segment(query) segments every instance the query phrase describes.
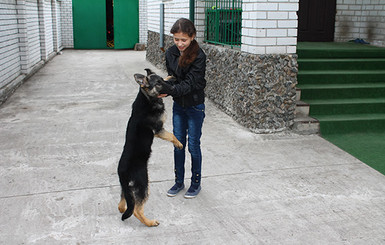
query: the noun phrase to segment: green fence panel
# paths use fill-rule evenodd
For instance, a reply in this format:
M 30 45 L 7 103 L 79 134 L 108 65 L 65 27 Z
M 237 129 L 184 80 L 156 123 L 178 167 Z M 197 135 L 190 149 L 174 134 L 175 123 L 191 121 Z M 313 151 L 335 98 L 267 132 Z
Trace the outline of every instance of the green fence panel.
M 237 46 L 241 45 L 242 12 L 242 0 L 205 0 L 205 20 L 206 24 L 205 35 L 205 42 L 224 45 Z

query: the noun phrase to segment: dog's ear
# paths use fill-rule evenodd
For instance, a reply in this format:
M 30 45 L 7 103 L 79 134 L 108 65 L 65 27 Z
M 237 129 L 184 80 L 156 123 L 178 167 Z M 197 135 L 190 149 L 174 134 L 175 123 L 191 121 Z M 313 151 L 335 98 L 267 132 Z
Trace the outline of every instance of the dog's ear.
M 148 87 L 148 82 L 146 76 L 145 76 L 141 74 L 134 74 L 135 81 L 142 87 Z
M 153 71 L 148 68 L 145 69 L 147 73 L 147 77 L 148 76 L 152 74 L 155 74 Z

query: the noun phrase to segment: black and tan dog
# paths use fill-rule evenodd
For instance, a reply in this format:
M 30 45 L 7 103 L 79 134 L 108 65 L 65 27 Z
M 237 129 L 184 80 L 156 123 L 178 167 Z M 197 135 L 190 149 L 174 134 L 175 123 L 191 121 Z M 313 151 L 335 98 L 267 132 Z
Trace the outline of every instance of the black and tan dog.
M 154 73 L 150 69 L 146 69 L 148 75 L 136 74 L 134 76 L 136 81 L 140 86 L 140 90 L 132 106 L 132 113 L 127 125 L 126 136 L 126 140 L 118 168 L 118 173 L 122 190 L 120 202 L 118 206 L 119 211 L 123 213 L 122 220 L 128 219 L 133 213 L 142 223 L 148 226 L 156 226 L 160 223 L 156 220 L 150 220 L 144 216 L 143 208 L 148 196 L 148 178 L 147 165 L 151 152 L 151 147 L 155 136 L 173 143 L 176 147 L 181 148 L 183 147 L 173 134 L 167 131 L 163 127 L 165 116 L 165 107 L 162 99 L 158 97 L 163 87 L 167 85 L 162 78 Z

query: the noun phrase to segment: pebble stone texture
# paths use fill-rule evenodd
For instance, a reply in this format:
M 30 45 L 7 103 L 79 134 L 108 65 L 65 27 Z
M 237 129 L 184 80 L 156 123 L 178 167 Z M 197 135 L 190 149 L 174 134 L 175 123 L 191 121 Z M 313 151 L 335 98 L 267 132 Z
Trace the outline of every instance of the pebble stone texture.
M 298 67 L 297 62 L 297 55 L 293 54 L 266 54 L 260 55 L 247 53 L 234 49 L 204 43 L 200 43 L 201 47 L 207 55 L 207 67 L 206 74 L 207 86 L 205 90 L 206 96 L 210 99 L 222 110 L 243 126 L 256 133 L 271 133 L 288 130 L 291 128 L 294 122 L 295 108 L 295 102 Z M 148 31 L 148 38 L 146 59 L 152 63 L 160 69 L 165 69 L 165 60 L 164 53 L 160 48 L 159 37 L 159 33 Z M 171 36 L 165 35 L 164 51 L 173 44 Z

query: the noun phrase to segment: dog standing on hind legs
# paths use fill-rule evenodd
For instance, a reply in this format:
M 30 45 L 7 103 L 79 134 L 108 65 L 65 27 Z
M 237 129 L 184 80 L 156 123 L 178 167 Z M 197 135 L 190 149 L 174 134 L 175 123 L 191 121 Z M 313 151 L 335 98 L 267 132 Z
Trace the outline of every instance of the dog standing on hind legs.
M 119 178 L 122 190 L 121 195 L 121 199 L 118 206 L 119 211 L 123 213 L 122 220 L 129 218 L 132 214 L 147 226 L 159 226 L 158 220 L 151 220 L 144 216 L 144 205 L 148 196 L 148 177 L 147 166 L 151 151 L 154 136 L 172 142 L 178 148 L 183 148 L 183 146 L 176 138 L 173 134 L 165 130 L 163 126 L 165 119 L 165 109 L 163 101 L 158 95 L 164 86 L 170 86 L 159 76 L 154 73 L 149 69 L 145 69 L 147 73 L 147 77 L 139 73 L 134 75 L 136 81 L 140 86 L 139 92 L 132 106 L 132 113 L 127 125 L 125 145 L 119 162 L 118 171 Z

